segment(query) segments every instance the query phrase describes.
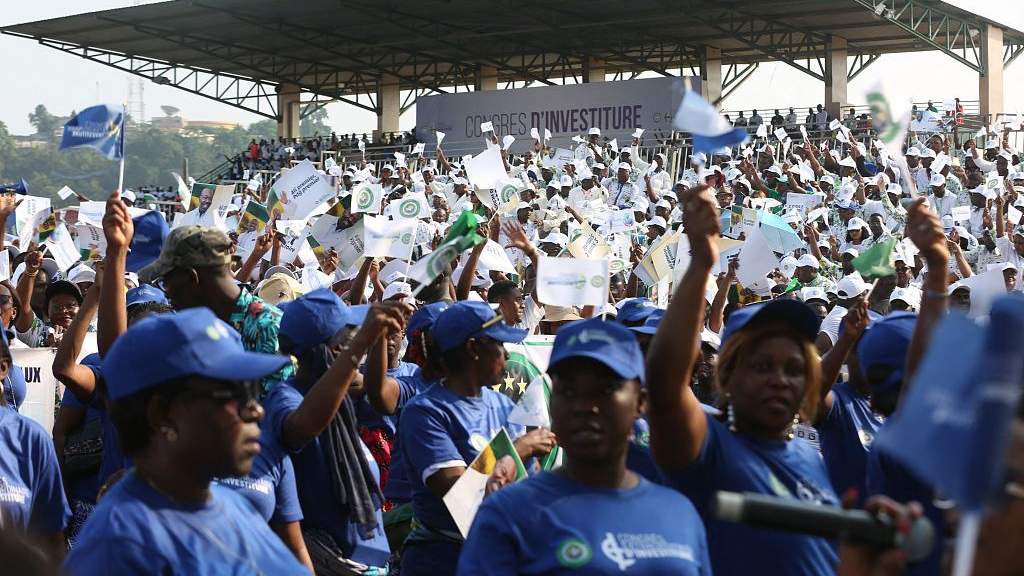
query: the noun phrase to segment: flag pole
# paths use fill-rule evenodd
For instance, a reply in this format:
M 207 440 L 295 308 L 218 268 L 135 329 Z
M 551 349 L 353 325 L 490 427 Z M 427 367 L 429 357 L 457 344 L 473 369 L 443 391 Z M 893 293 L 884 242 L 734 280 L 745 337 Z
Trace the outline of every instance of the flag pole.
M 976 550 L 977 539 L 980 531 L 981 519 L 981 513 L 977 511 L 965 512 L 961 519 L 956 540 L 954 562 L 953 576 L 969 576 L 973 568 L 974 558 Z
M 123 191 L 124 171 L 125 163 L 123 153 L 120 160 L 119 167 L 119 176 L 118 185 L 117 189 L 119 194 Z
M 124 145 L 126 133 L 127 102 L 123 104 L 121 123 L 121 156 L 119 164 L 119 177 L 117 190 L 120 196 L 123 190 L 124 172 L 125 163 L 124 156 Z

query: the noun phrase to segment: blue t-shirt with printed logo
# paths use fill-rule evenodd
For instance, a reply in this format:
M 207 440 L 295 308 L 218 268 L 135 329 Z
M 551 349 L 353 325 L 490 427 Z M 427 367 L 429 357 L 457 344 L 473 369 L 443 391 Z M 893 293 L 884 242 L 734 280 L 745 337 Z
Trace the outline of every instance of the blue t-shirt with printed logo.
M 275 441 L 269 419 L 265 418 L 260 423 L 260 451 L 253 461 L 253 466 L 249 475 L 243 478 L 224 478 L 215 480 L 221 484 L 236 491 L 248 499 L 267 522 L 286 523 L 301 521 L 303 517 L 296 488 L 294 468 L 290 458 L 281 444 Z
M 522 425 L 507 423 L 507 418 L 514 406 L 509 397 L 484 387 L 480 397 L 469 397 L 456 394 L 442 384 L 438 384 L 417 395 L 402 412 L 399 430 L 403 455 L 408 467 L 408 479 L 412 487 L 414 516 L 419 523 L 430 529 L 452 535 L 458 539 L 459 531 L 443 502 L 435 497 L 425 484 L 426 479 L 442 469 L 454 467 L 467 467 L 488 444 L 491 438 L 504 427 L 513 440 L 526 433 Z
M 641 477 L 637 486 L 630 489 L 605 489 L 582 485 L 554 473 L 545 473 L 503 489 L 487 497 L 476 516 L 468 538 L 462 549 L 457 572 L 458 576 L 543 575 L 567 572 L 601 575 L 621 574 L 708 576 L 712 574 L 704 526 L 692 504 L 676 491 L 649 482 Z
M 49 534 L 63 530 L 70 515 L 54 446 L 49 434 L 36 422 L 11 410 L 0 410 L 0 518 L 6 526 L 22 531 L 28 531 L 40 534 Z
M 321 444 L 321 438 L 330 432 L 326 431 L 290 455 L 295 470 L 296 486 L 304 518 L 303 527 L 324 530 L 332 536 L 347 558 L 371 566 L 386 566 L 390 553 L 381 511 L 377 508 L 377 526 L 367 538 L 362 538 L 358 521 L 348 515 L 336 496 L 329 475 L 328 466 Z M 285 418 L 299 407 L 303 400 L 303 394 L 288 381 L 274 386 L 268 393 L 264 401 L 268 430 L 272 430 L 273 441 L 283 447 L 283 427 Z M 365 445 L 359 442 L 367 460 L 376 483 L 379 483 L 379 469 Z
M 713 507 L 716 491 L 751 492 L 793 499 L 825 506 L 837 506 L 838 502 L 822 460 L 815 450 L 802 439 L 772 441 L 756 439 L 732 432 L 712 415 L 707 414 L 707 432 L 699 458 L 685 471 L 667 473 L 671 483 L 692 501 L 703 518 L 706 526 L 713 571 L 716 576 L 749 576 L 755 574 L 784 574 L 788 576 L 817 576 L 834 573 L 838 560 L 837 552 L 832 542 L 825 539 L 751 527 L 714 518 Z
M 117 574 L 158 574 L 166 576 L 249 576 L 258 573 L 280 576 L 309 576 L 308 570 L 302 565 L 246 499 L 234 491 L 216 483 L 211 484 L 209 501 L 204 504 L 193 504 L 172 500 L 132 474 L 127 474 L 106 494 L 88 520 L 62 566 L 63 572 L 71 576 L 105 576 Z
M 847 383 L 839 383 L 832 388 L 833 400 L 831 408 L 817 427 L 820 436 L 821 450 L 832 485 L 837 494 L 843 494 L 852 487 L 857 489 L 858 499 L 857 507 L 861 506 L 866 496 L 867 457 L 875 436 L 882 425 L 882 421 L 871 409 L 870 400 Z

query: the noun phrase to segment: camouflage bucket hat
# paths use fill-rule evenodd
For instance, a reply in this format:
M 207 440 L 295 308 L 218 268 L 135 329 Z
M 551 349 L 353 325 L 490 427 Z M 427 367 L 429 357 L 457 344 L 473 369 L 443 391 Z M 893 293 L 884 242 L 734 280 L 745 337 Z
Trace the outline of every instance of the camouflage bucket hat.
M 175 268 L 190 268 L 197 269 L 221 266 L 230 263 L 230 250 L 232 243 L 226 233 L 216 228 L 191 225 L 177 228 L 171 231 L 162 248 L 159 258 L 139 272 L 140 282 L 149 283 L 164 276 Z

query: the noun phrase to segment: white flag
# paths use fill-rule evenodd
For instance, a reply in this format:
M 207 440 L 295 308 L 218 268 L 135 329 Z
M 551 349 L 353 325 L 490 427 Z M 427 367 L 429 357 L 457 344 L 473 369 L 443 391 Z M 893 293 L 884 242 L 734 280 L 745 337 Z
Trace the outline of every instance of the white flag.
M 383 199 L 383 191 L 381 185 L 368 182 L 363 182 L 354 188 L 352 194 L 353 198 L 351 210 L 354 213 L 380 214 L 381 206 Z
M 65 224 L 61 221 L 53 232 L 44 242 L 44 246 L 49 252 L 51 256 L 57 263 L 61 271 L 66 271 L 77 262 L 80 260 L 81 255 Z
M 96 261 L 104 259 L 107 244 L 102 228 L 90 224 L 86 222 L 79 221 L 76 225 L 76 245 L 81 255 L 81 259 L 87 261 Z
M 607 301 L 608 281 L 608 260 L 603 258 L 597 259 L 555 258 L 541 257 L 539 261 L 536 281 L 539 300 L 547 304 L 558 305 L 588 305 L 601 306 Z
M 416 229 L 416 221 L 411 219 L 388 220 L 382 217 L 365 216 L 363 220 L 364 230 L 364 257 L 391 257 L 409 259 L 414 242 Z
M 491 147 L 477 155 L 469 158 L 463 163 L 469 182 L 479 188 L 491 188 L 497 180 L 508 177 L 500 151 L 498 147 Z
M 426 218 L 430 216 L 431 212 L 425 193 L 421 192 L 412 192 L 397 201 L 397 213 L 400 218 Z
M 334 191 L 327 179 L 319 173 L 311 162 L 304 160 L 289 170 L 273 184 L 268 194 L 267 209 L 276 219 L 293 220 L 305 220 L 322 204 L 334 196 Z M 230 191 L 227 199 L 230 201 Z
M 65 185 L 57 193 L 61 199 L 65 200 L 71 196 L 75 195 L 75 192 L 69 187 Z

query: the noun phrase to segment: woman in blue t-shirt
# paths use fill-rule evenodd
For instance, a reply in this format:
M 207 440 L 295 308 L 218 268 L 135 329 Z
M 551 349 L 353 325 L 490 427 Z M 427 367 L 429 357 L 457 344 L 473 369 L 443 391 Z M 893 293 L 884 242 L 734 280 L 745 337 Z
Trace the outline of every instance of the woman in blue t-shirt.
M 54 445 L 46 431 L 34 421 L 7 408 L 7 399 L 0 389 L 0 527 L 28 533 L 33 541 L 38 542 L 48 558 L 56 564 L 63 557 L 65 545 L 64 528 L 71 514 L 66 498 Z M 11 353 L 5 342 L 0 342 L 0 388 L 13 364 Z
M 569 324 L 560 329 L 554 343 L 548 371 L 552 379 L 550 411 L 553 430 L 564 453 L 562 467 L 503 489 L 488 498 L 477 514 L 459 561 L 459 575 L 507 576 L 583 572 L 590 574 L 619 574 L 626 570 L 645 575 L 711 575 L 704 527 L 693 505 L 676 491 L 652 483 L 626 468 L 630 442 L 635 420 L 644 410 L 644 357 L 631 330 L 613 322 L 592 319 Z
M 285 357 L 244 351 L 239 334 L 207 308 L 196 308 L 139 321 L 116 340 L 104 358 L 103 375 L 123 452 L 135 465 L 104 495 L 86 523 L 62 567 L 71 576 L 122 574 L 192 575 L 197 574 L 261 574 L 308 576 L 309 572 L 284 545 L 246 498 L 214 482 L 214 478 L 247 476 L 259 449 L 259 422 L 264 412 L 259 400 L 261 379 L 280 370 L 289 361 Z
M 317 289 L 289 303 L 283 314 L 278 334 L 280 350 L 299 359 L 295 378 L 272 387 L 265 400 L 269 430 L 274 443 L 291 453 L 299 499 L 303 513 L 303 534 L 312 562 L 318 573 L 386 574 L 390 550 L 383 527 L 382 510 L 383 497 L 379 488 L 379 470 L 371 454 L 359 436 L 350 386 L 357 373 L 362 358 L 374 343 L 402 330 L 411 307 L 399 302 L 382 302 L 371 306 L 349 307 L 334 293 L 327 289 Z
M 796 422 L 810 419 L 819 401 L 821 366 L 814 344 L 820 318 L 804 303 L 794 300 L 778 300 L 740 308 L 731 314 L 722 334 L 717 379 L 722 395 L 721 416 L 707 414 L 689 387 L 704 323 L 704 287 L 717 258 L 718 212 L 704 186 L 689 190 L 685 197 L 685 226 L 693 256 L 653 339 L 647 358 L 646 378 L 651 397 L 648 415 L 651 431 L 651 449 L 656 461 L 667 471 L 675 487 L 691 498 L 706 523 L 713 572 L 718 576 L 747 576 L 754 574 L 818 575 L 834 573 L 837 557 L 833 544 L 825 539 L 754 528 L 715 519 L 711 508 L 717 491 L 754 492 L 826 505 L 838 504 L 822 460 L 811 446 L 793 435 Z
M 370 349 L 364 369 L 363 385 L 365 393 L 364 399 L 375 412 L 385 416 L 397 431 L 401 410 L 417 395 L 431 386 L 442 378 L 443 372 L 436 344 L 430 331 L 437 318 L 449 305 L 445 302 L 437 302 L 424 306 L 411 315 L 406 326 L 407 349 L 406 360 L 416 366 L 414 374 L 391 377 L 391 370 L 385 370 L 387 354 L 381 341 Z M 391 452 L 390 473 L 383 489 L 385 498 L 384 515 L 385 528 L 393 553 L 391 563 L 396 566 L 401 557 L 397 553 L 411 529 L 412 509 L 412 493 L 408 475 L 408 469 L 400 445 L 400 438 L 396 432 Z
M 515 449 L 523 460 L 548 453 L 554 446 L 554 436 L 547 430 L 539 429 L 524 434 L 524 427 L 506 422 L 514 404 L 507 397 L 491 389 L 504 376 L 506 359 L 505 342 L 518 342 L 526 337 L 526 331 L 508 326 L 485 302 L 463 301 L 453 305 L 439 315 L 432 329 L 447 374 L 444 380 L 417 395 L 402 411 L 399 429 L 400 441 L 413 493 L 414 529 L 406 541 L 402 557 L 402 571 L 405 576 L 454 574 L 463 538 L 442 499 L 493 436 L 504 427 L 515 441 Z

